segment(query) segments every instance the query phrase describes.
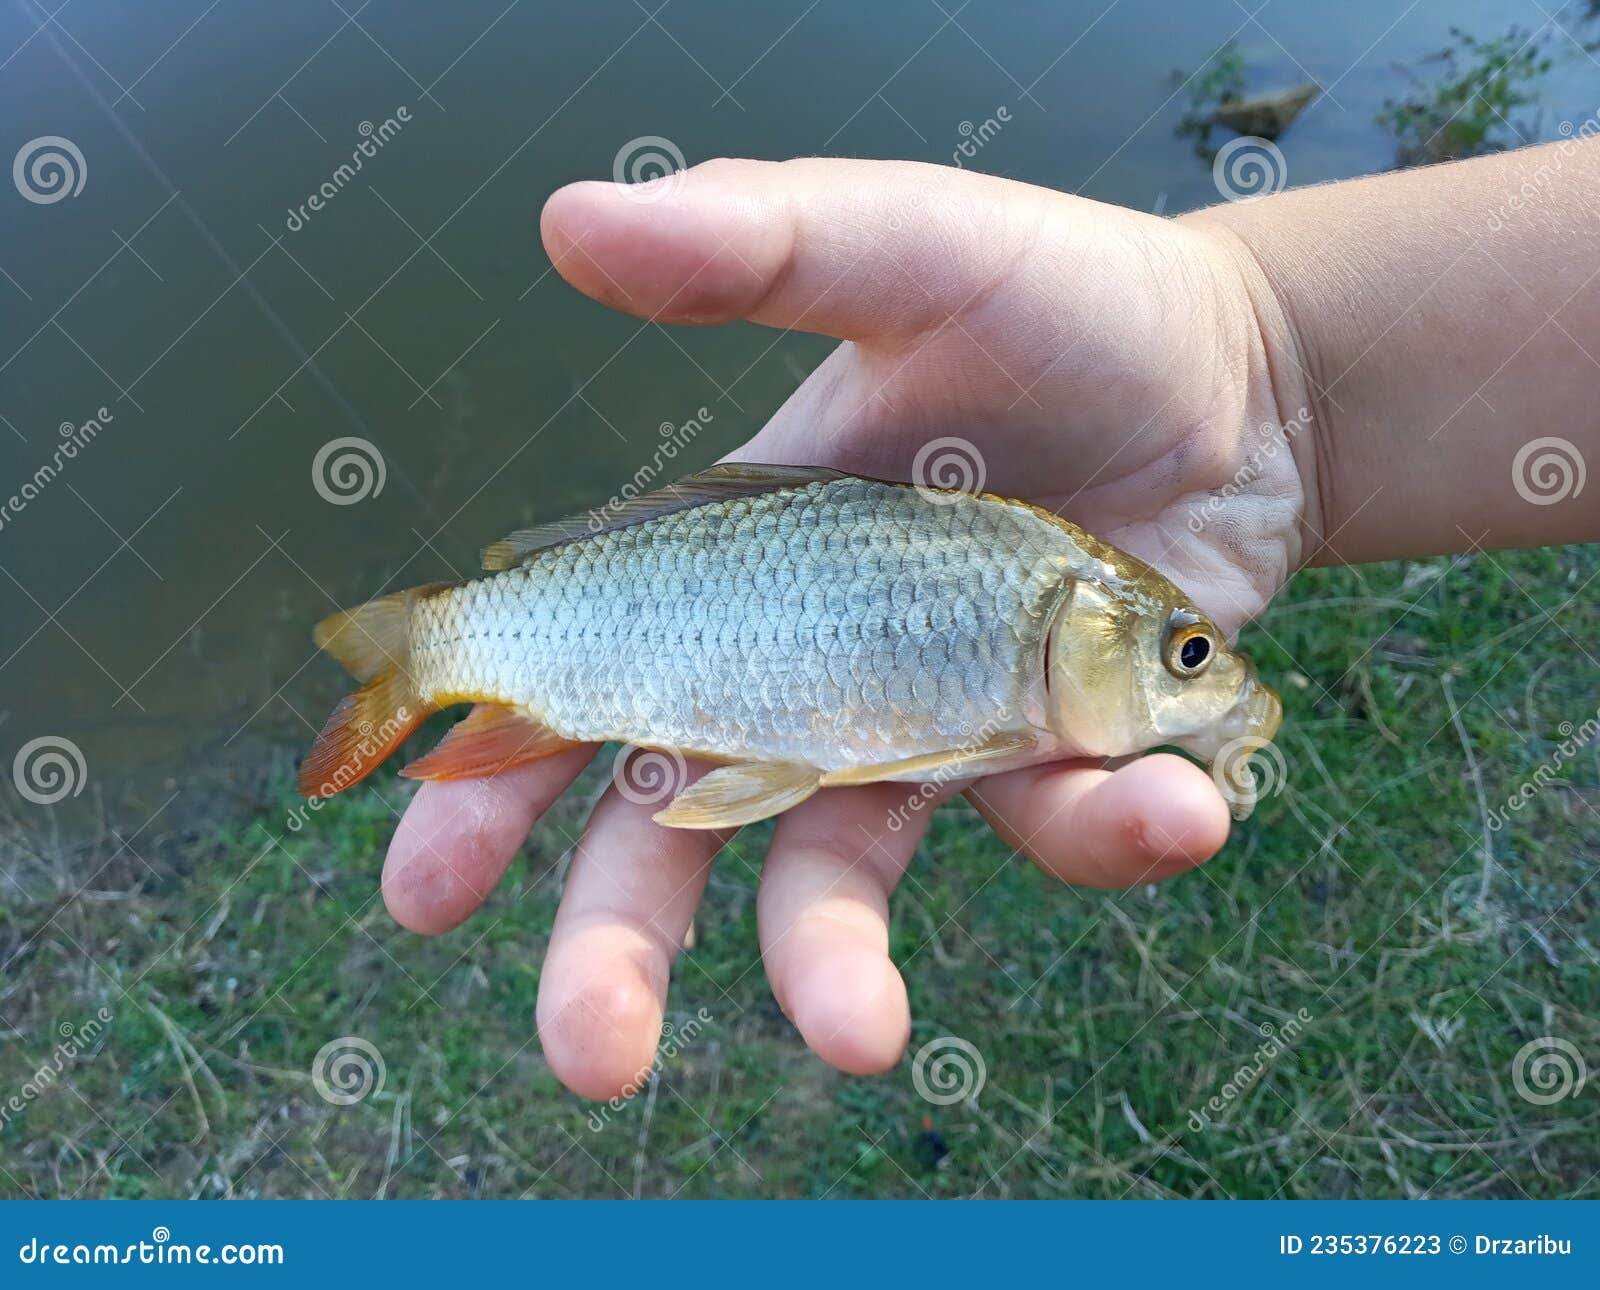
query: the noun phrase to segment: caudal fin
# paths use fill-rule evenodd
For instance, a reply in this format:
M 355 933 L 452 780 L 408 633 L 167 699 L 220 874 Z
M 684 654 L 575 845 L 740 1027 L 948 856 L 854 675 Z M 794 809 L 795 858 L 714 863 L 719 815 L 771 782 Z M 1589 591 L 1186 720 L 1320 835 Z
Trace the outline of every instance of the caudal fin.
M 317 645 L 334 656 L 364 684 L 339 702 L 301 765 L 296 787 L 307 797 L 327 798 L 361 781 L 381 764 L 438 705 L 418 691 L 411 673 L 410 610 L 415 598 L 440 590 L 445 584 L 434 584 L 388 596 L 331 616 L 319 623 L 312 634 Z

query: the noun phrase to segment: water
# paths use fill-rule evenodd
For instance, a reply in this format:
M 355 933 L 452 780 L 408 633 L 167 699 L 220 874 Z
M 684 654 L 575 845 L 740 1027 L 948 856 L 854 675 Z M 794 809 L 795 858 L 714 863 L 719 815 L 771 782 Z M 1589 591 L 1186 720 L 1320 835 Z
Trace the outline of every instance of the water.
M 539 204 L 564 181 L 610 175 L 620 149 L 645 135 L 665 138 L 687 158 L 834 154 L 950 161 L 964 140 L 987 137 L 972 167 L 1144 209 L 1176 211 L 1217 200 L 1208 167 L 1173 130 L 1184 105 L 1173 69 L 1193 70 L 1230 36 L 1244 53 L 1253 90 L 1315 79 L 1329 88 L 1283 142 L 1296 185 L 1390 167 L 1395 144 L 1373 117 L 1455 24 L 1482 36 L 1541 26 L 1561 60 L 1545 80 L 1535 133 L 1590 114 L 1600 80 L 1593 62 L 1529 3 L 1271 2 L 1255 21 L 1235 2 L 953 4 L 674 0 L 652 15 L 634 3 L 371 3 L 167 0 L 136 5 L 76 0 L 51 23 L 35 5 L 5 3 L 0 16 L 0 148 L 6 158 L 40 135 L 67 138 L 83 156 L 83 190 L 46 205 L 0 183 L 0 496 L 22 488 L 46 462 L 61 465 L 0 528 L 0 763 L 39 738 L 66 739 L 82 755 L 89 800 L 150 812 L 202 784 L 248 790 L 265 748 L 305 743 L 345 683 L 307 639 L 317 617 L 382 590 L 471 572 L 478 546 L 523 523 L 600 504 L 656 449 L 660 425 L 710 415 L 680 460 L 686 471 L 707 463 L 757 429 L 831 344 L 744 326 L 669 334 L 583 300 L 551 272 L 534 233 Z M 313 485 L 313 462 L 330 441 L 351 436 L 377 446 L 383 488 L 350 505 L 330 504 Z M 346 182 L 336 174 L 365 138 L 372 153 Z M 320 211 L 305 205 L 325 182 L 335 187 Z M 1583 37 L 1580 9 L 1562 16 Z

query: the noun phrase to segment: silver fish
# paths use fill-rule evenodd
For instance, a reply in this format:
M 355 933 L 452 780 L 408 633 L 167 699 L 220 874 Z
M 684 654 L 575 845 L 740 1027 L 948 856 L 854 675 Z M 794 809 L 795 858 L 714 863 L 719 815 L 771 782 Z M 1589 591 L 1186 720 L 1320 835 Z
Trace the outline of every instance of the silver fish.
M 315 639 L 367 683 L 338 708 L 302 768 L 301 790 L 324 797 L 369 774 L 428 713 L 461 701 L 484 705 L 402 774 L 425 779 L 487 774 L 582 742 L 616 740 L 726 763 L 679 794 L 656 818 L 671 827 L 734 827 L 788 809 L 824 786 L 983 773 L 1072 756 L 1114 757 L 1169 743 L 1209 761 L 1225 748 L 1266 743 L 1280 723 L 1279 699 L 1174 585 L 1147 565 L 1038 507 L 997 496 L 920 488 L 811 468 L 722 465 L 631 503 L 605 520 L 573 519 L 514 534 L 485 550 L 486 579 L 418 588 L 335 615 L 318 626 Z M 1248 791 L 1229 795 L 1248 810 Z

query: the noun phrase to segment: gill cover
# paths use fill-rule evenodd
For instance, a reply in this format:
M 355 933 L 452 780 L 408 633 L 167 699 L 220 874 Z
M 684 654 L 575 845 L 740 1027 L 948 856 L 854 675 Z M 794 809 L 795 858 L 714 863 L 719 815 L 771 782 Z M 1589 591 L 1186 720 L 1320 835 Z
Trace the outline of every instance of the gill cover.
M 1088 755 L 1111 756 L 1128 751 L 1139 727 L 1148 722 L 1147 711 L 1137 691 L 1136 670 L 1131 664 L 1137 648 L 1134 611 L 1129 604 L 1101 583 L 1079 579 L 1070 584 L 1047 637 L 1045 665 L 1046 725 L 1054 733 L 1075 742 Z

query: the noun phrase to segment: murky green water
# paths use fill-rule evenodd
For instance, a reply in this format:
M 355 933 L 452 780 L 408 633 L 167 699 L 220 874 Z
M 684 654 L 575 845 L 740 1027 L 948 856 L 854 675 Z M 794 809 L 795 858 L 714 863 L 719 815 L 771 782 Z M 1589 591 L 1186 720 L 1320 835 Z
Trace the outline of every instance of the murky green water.
M 9 159 L 44 135 L 70 140 L 83 188 L 56 201 L 29 201 L 17 183 L 0 187 L 0 499 L 11 494 L 0 536 L 0 763 L 39 738 L 69 739 L 84 759 L 84 797 L 153 808 L 198 782 L 248 787 L 266 745 L 307 739 L 344 683 L 307 640 L 318 616 L 379 590 L 470 572 L 477 546 L 526 521 L 599 504 L 655 450 L 661 424 L 712 414 L 681 459 L 686 470 L 708 462 L 753 431 L 829 348 L 828 341 L 740 327 L 670 334 L 582 300 L 551 273 L 533 232 L 540 203 L 563 181 L 611 174 L 620 149 L 658 135 L 692 162 L 716 155 L 850 154 L 949 162 L 972 136 L 989 136 L 968 166 L 1146 209 L 1179 210 L 1217 200 L 1208 167 L 1173 130 L 1185 103 L 1172 71 L 1198 67 L 1230 36 L 1244 54 L 1253 90 L 1316 79 L 1328 89 L 1282 142 L 1296 185 L 1389 167 L 1395 146 L 1374 115 L 1457 24 L 1486 37 L 1521 22 L 1560 55 L 1528 117 L 1543 136 L 1600 104 L 1594 61 L 1524 0 L 1324 3 L 1194 2 L 950 4 L 950 0 L 613 3 L 371 3 L 76 0 L 49 23 L 33 4 L 7 2 L 0 26 L 0 151 Z M 375 444 L 383 479 L 326 471 L 363 499 L 334 505 L 313 484 L 318 453 L 342 437 Z M 1578 4 L 1562 17 L 1588 39 Z

